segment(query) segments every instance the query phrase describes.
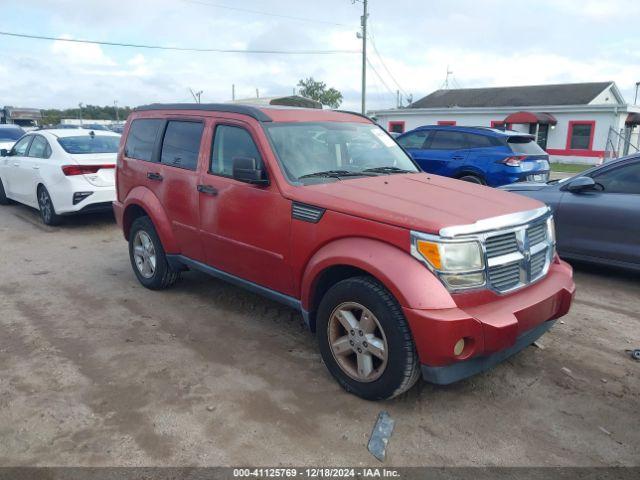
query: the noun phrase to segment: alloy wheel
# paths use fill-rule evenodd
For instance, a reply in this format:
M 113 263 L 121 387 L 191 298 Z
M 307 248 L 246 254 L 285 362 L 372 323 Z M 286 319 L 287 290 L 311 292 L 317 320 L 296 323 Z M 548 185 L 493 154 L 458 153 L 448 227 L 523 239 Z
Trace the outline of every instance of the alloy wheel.
M 333 310 L 328 323 L 328 338 L 331 351 L 339 367 L 352 378 L 360 382 L 372 382 L 379 378 L 384 372 L 387 365 L 388 355 L 388 344 L 383 330 L 376 316 L 364 306 L 354 302 L 346 302 L 339 305 Z
M 41 187 L 38 198 L 39 208 L 44 221 L 46 223 L 50 221 L 52 214 L 53 207 L 50 198 L 46 189 L 42 188 Z
M 139 230 L 135 236 L 133 244 L 133 253 L 136 266 L 140 274 L 145 278 L 152 278 L 156 269 L 156 263 L 157 259 L 154 245 L 149 235 L 144 230 Z

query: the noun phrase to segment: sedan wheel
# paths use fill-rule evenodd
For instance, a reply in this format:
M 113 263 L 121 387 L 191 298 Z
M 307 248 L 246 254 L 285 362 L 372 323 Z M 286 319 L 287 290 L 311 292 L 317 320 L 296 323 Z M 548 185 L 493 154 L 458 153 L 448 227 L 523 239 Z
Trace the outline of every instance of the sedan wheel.
M 61 217 L 56 214 L 54 206 L 50 196 L 47 190 L 44 186 L 41 186 L 38 191 L 38 204 L 41 218 L 44 224 L 52 226 L 57 225 L 61 222 Z

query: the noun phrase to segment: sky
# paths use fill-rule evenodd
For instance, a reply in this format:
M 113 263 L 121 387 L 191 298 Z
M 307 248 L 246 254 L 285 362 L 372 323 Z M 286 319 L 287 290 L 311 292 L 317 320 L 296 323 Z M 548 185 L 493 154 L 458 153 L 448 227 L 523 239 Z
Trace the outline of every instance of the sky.
M 367 109 L 394 108 L 398 89 L 416 100 L 443 86 L 449 68 L 449 86 L 464 88 L 573 82 L 615 81 L 628 103 L 634 101 L 635 83 L 640 81 L 640 2 L 629 0 L 509 0 L 369 0 L 370 39 L 368 48 Z M 345 109 L 360 110 L 361 54 L 345 53 L 303 55 L 166 51 L 15 38 L 0 36 L 0 104 L 24 107 L 67 108 L 83 104 L 133 106 L 155 102 L 192 102 L 189 88 L 202 92 L 202 102 L 230 101 L 233 83 L 237 98 L 268 96 L 291 94 L 299 79 L 311 76 L 343 92 Z M 33 35 L 179 47 L 230 49 L 333 50 L 360 51 L 362 41 L 358 39 L 362 1 L 342 0 L 126 0 L 0 0 L 0 30 Z

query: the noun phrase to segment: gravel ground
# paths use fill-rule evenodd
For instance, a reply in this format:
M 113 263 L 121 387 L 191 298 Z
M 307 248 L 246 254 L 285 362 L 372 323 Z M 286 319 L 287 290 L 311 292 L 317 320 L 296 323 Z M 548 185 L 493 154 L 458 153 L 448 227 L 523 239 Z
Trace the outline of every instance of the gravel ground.
M 640 457 L 640 362 L 633 361 L 623 350 L 640 346 L 640 277 L 602 268 L 577 266 L 578 293 L 572 311 L 541 339 L 544 349 L 531 347 L 489 372 L 445 388 L 422 383 L 401 398 L 381 403 L 363 401 L 342 391 L 323 367 L 312 335 L 306 332 L 297 312 L 198 273 L 187 273 L 175 288 L 162 292 L 147 291 L 137 283 L 128 261 L 126 245 L 111 216 L 79 216 L 56 228 L 42 226 L 34 210 L 15 205 L 0 208 L 0 465 L 162 466 L 167 465 L 380 465 L 365 448 L 379 410 L 386 409 L 397 423 L 389 445 L 386 464 L 397 466 L 421 465 L 448 466 L 638 465 Z

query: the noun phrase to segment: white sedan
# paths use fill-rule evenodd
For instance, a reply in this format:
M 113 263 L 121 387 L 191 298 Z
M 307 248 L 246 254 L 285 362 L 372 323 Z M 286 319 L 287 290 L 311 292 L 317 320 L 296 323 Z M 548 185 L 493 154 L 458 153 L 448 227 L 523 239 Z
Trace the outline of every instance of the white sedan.
M 115 199 L 115 167 L 120 135 L 109 131 L 91 131 L 80 129 L 53 129 L 30 132 L 17 141 L 10 151 L 2 150 L 0 161 L 0 204 L 7 204 L 12 200 L 39 209 L 42 220 L 46 225 L 55 225 L 60 223 L 63 215 L 110 210 Z

